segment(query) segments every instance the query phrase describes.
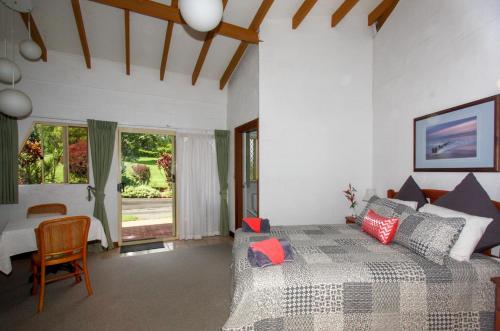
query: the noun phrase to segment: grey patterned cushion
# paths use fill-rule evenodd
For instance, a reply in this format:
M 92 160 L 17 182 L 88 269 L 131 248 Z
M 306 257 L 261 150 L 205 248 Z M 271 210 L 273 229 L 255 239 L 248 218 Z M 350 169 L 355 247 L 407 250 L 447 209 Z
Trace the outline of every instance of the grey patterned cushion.
M 410 215 L 416 213 L 415 210 L 407 206 L 385 198 L 381 198 L 374 196 L 368 201 L 367 205 L 361 213 L 357 217 L 355 221 L 360 227 L 366 215 L 370 209 L 378 214 L 387 218 L 396 218 L 400 219 L 400 222 L 406 218 Z
M 444 259 L 447 255 L 458 238 L 466 222 L 464 218 L 446 218 L 427 213 L 414 213 L 400 223 L 395 237 L 393 241 L 408 248 L 414 252 L 440 265 L 444 265 Z

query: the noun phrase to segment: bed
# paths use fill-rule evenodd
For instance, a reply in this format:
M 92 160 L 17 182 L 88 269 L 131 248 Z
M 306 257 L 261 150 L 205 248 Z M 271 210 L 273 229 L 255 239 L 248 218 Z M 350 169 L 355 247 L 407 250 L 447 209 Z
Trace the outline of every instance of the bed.
M 404 330 L 480 330 L 493 330 L 495 321 L 495 285 L 489 280 L 500 274 L 500 262 L 483 254 L 474 254 L 469 262 L 459 262 L 450 258 L 442 265 L 436 264 L 398 244 L 382 245 L 375 239 L 362 232 L 356 224 L 340 225 L 273 226 L 270 234 L 245 233 L 240 230 L 236 230 L 233 251 L 233 276 L 231 313 L 222 330 Z M 266 268 L 251 268 L 246 257 L 249 243 L 265 239 L 268 235 L 289 240 L 294 250 L 295 261 Z

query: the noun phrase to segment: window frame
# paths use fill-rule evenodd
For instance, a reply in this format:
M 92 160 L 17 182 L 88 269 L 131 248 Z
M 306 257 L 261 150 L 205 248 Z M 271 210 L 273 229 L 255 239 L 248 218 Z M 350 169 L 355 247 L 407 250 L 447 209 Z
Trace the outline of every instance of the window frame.
M 43 161 L 41 168 L 41 183 L 25 184 L 18 184 L 27 186 L 32 185 L 89 185 L 90 169 L 90 155 L 89 140 L 88 127 L 86 124 L 45 121 L 33 121 L 22 142 L 19 147 L 18 154 L 18 158 L 26 143 L 32 133 L 35 129 L 37 125 L 58 126 L 63 128 L 63 183 L 49 183 L 45 182 Z M 69 183 L 69 128 L 71 127 L 83 128 L 87 129 L 87 178 L 85 183 Z M 42 138 L 42 155 L 44 154 L 43 137 Z

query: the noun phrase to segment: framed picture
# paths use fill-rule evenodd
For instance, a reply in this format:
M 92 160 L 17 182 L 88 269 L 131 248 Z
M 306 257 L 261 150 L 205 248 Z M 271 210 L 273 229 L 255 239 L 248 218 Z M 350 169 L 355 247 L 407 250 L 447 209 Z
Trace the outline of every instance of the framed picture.
M 434 172 L 438 171 L 445 172 L 495 172 L 500 171 L 500 95 L 493 96 L 414 119 L 414 171 Z

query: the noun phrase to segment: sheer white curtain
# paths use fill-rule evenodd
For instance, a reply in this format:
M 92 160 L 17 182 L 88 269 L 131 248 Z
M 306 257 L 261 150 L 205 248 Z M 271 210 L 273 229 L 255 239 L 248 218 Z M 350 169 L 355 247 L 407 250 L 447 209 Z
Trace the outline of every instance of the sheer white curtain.
M 200 239 L 205 236 L 219 235 L 219 206 L 220 202 L 218 173 L 217 166 L 214 132 L 188 132 L 178 131 L 176 139 L 177 165 L 176 171 L 177 177 L 178 219 L 179 235 L 179 239 Z

